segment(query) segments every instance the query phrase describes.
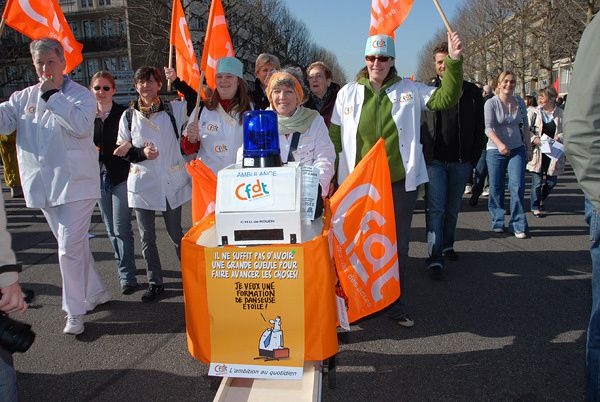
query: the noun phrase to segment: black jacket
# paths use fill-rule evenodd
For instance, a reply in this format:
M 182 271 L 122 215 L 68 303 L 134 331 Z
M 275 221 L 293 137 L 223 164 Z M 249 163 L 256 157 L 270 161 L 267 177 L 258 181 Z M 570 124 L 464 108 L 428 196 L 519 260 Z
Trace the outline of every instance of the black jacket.
M 321 110 L 317 109 L 315 95 L 311 92 L 307 101 L 304 106 L 311 109 L 317 110 L 320 114 L 324 119 L 327 127 L 329 128 L 332 115 L 336 100 L 340 87 L 337 83 L 332 82 L 327 90 L 325 94 L 325 102 L 321 108 Z
M 437 127 L 444 119 L 441 118 L 443 113 L 456 113 L 458 110 L 458 153 L 458 161 L 463 162 L 470 162 L 474 166 L 476 165 L 487 140 L 485 135 L 484 114 L 484 104 L 480 89 L 472 83 L 467 81 L 463 81 L 462 94 L 457 106 L 446 110 L 433 112 L 424 112 L 422 117 L 421 126 L 421 142 L 423 146 L 423 151 L 426 163 L 429 164 L 436 159 L 435 151 L 436 137 L 438 130 L 444 130 L 444 127 Z M 439 86 L 439 77 L 436 81 L 436 86 Z
M 104 121 L 98 118 L 95 119 L 94 126 L 94 142 L 99 151 L 99 159 L 106 167 L 111 184 L 115 186 L 121 183 L 127 179 L 130 166 L 129 162 L 120 157 L 113 155 L 113 152 L 117 146 L 116 144 L 120 119 L 125 109 L 127 108 L 114 102 L 113 103 L 110 113 Z
M 267 109 L 270 105 L 268 98 L 262 88 L 260 80 L 256 77 L 254 88 L 250 93 L 250 97 L 253 104 L 254 110 L 263 110 Z

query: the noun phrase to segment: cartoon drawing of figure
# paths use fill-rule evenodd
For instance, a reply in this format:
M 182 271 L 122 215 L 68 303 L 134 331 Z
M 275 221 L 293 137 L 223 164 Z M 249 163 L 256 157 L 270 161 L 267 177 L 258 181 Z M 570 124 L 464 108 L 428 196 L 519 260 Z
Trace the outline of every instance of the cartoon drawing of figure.
M 269 321 L 272 326 L 271 328 L 267 328 L 262 334 L 259 341 L 259 356 L 265 359 L 266 361 L 271 360 L 278 360 L 284 358 L 289 358 L 289 348 L 284 348 L 284 343 L 283 332 L 281 328 L 281 317 L 279 315 L 274 319 Z

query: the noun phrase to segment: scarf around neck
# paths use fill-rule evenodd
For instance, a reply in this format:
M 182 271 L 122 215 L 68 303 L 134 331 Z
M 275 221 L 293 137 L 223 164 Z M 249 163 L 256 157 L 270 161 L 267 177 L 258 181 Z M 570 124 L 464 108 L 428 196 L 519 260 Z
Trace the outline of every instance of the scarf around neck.
M 151 104 L 146 106 L 141 98 L 138 99 L 138 104 L 139 110 L 147 119 L 152 114 L 157 112 L 160 110 L 161 102 L 160 97 L 158 96 L 152 100 Z
M 278 122 L 279 134 L 287 135 L 296 132 L 302 133 L 306 132 L 315 119 L 319 114 L 317 111 L 300 106 L 299 106 L 292 116 L 288 117 L 286 116 L 278 115 Z

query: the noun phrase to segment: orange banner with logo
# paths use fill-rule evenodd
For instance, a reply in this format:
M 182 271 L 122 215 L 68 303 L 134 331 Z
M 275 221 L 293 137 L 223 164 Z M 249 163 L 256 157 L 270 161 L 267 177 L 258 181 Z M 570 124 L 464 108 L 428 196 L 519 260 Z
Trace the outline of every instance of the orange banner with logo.
M 64 50 L 66 62 L 65 74 L 69 73 L 82 62 L 83 58 L 82 53 L 83 45 L 76 41 L 72 32 L 57 1 L 58 0 L 8 0 L 5 7 L 2 17 L 6 20 L 6 24 L 26 36 L 34 40 L 46 37 L 53 38 L 61 42 Z
M 414 0 L 372 0 L 371 17 L 371 22 L 369 35 L 383 34 L 394 37 L 394 32 L 404 21 L 408 15 L 413 4 Z
M 399 271 L 396 238 L 394 209 L 391 186 L 391 182 L 384 141 L 380 139 L 343 182 L 331 198 L 332 219 L 330 232 L 333 236 L 333 255 L 340 283 L 348 299 L 348 319 L 352 322 L 382 309 L 394 302 L 400 295 Z
M 195 159 L 186 164 L 186 168 L 192 179 L 192 222 L 196 223 L 215 210 L 215 204 L 217 184 L 217 177 L 201 160 Z
M 195 89 L 199 88 L 200 84 L 200 72 L 196 56 L 189 31 L 188 25 L 185 16 L 180 0 L 173 0 L 171 25 L 170 38 L 169 43 L 174 46 L 176 58 L 176 71 L 179 78 Z
M 334 355 L 338 349 L 336 328 L 337 324 L 337 314 L 335 296 L 336 277 L 332 265 L 328 246 L 327 233 L 323 233 L 312 240 L 293 246 L 302 251 L 304 270 L 304 285 L 303 289 L 304 299 L 304 343 L 303 360 L 323 360 Z M 207 254 L 214 244 L 209 247 L 197 244 L 216 236 L 215 226 L 215 215 L 211 214 L 192 227 L 182 240 L 181 253 L 187 339 L 189 352 L 196 358 L 206 363 L 213 361 L 211 345 L 213 336 L 220 336 L 211 330 L 212 322 L 209 312 L 209 303 L 214 302 L 207 291 L 207 270 L 212 271 L 212 267 L 206 266 Z M 291 245 L 271 245 L 258 247 L 262 251 L 280 252 L 289 250 Z M 252 251 L 255 247 L 225 247 L 228 249 L 240 251 Z M 247 328 L 240 328 L 236 331 L 242 333 Z M 274 318 L 266 314 L 265 319 L 270 320 Z M 271 311 L 267 307 L 266 312 Z
M 223 7 L 221 0 L 212 0 L 210 11 L 201 63 L 201 70 L 205 71 L 206 83 L 210 88 L 215 89 L 216 83 L 216 73 L 217 61 L 223 57 L 234 57 L 234 51 L 233 46 L 228 29 Z

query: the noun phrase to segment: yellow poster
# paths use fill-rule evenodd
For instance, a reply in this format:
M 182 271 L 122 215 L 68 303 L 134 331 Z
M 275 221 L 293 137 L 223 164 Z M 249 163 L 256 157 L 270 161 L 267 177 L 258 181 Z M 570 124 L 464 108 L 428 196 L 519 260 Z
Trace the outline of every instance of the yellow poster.
M 210 317 L 211 351 L 212 359 L 209 370 L 209 375 L 233 377 L 283 379 L 301 379 L 304 353 L 304 255 L 301 246 L 282 246 L 230 247 L 207 248 L 205 253 L 208 308 Z

